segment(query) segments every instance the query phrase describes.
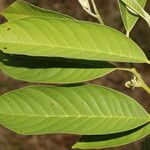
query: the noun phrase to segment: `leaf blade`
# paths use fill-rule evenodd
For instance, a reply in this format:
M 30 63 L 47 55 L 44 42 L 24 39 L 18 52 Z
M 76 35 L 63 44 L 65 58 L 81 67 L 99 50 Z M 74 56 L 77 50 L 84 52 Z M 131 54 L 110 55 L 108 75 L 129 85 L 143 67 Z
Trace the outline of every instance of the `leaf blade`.
M 97 142 L 92 140 L 90 141 L 94 141 L 93 142 L 88 141 L 88 138 L 90 138 L 90 136 L 88 137 L 89 136 L 84 136 L 81 141 L 77 142 L 73 147 L 73 149 L 77 148 L 82 149 L 96 149 L 105 148 L 109 148 L 125 145 L 136 141 L 141 139 L 150 134 L 150 123 L 149 123 L 144 126 L 143 128 L 143 125 L 141 129 L 141 127 L 136 129 L 132 130 L 132 132 L 130 131 L 126 132 L 127 135 L 115 137 L 115 134 L 110 135 L 110 138 L 108 135 L 108 138 L 106 140 L 102 139 L 105 135 L 101 136 L 97 136 Z M 121 134 L 123 133 L 118 133 L 118 135 Z M 114 138 L 112 137 L 113 135 L 114 137 Z
M 64 14 L 54 11 L 44 9 L 33 5 L 25 1 L 19 0 L 18 0 L 13 3 L 7 8 L 2 11 L 1 14 L 6 17 L 8 21 L 10 21 L 22 18 L 31 17 L 36 17 L 51 18 L 68 19 L 74 19 L 74 18 Z
M 0 123 L 6 127 L 20 134 L 36 134 L 59 133 L 88 134 L 103 134 L 114 133 L 129 130 L 149 122 L 149 115 L 139 104 L 134 101 L 129 97 L 124 95 L 119 92 L 112 90 L 108 88 L 91 85 L 84 85 L 82 86 L 56 87 L 42 86 L 38 86 L 30 87 L 22 89 L 5 94 L 0 97 Z
M 148 24 L 150 27 L 150 16 L 140 5 L 137 1 L 138 0 L 120 0 L 125 4 L 133 11 L 143 18 Z
M 139 16 L 136 15 L 130 12 L 126 7 L 126 5 L 124 5 L 124 3 L 120 0 L 118 0 L 120 10 L 122 19 L 127 32 L 130 32 L 136 23 L 139 17 Z M 148 0 L 137 0 L 137 1 L 140 5 L 143 9 L 145 5 L 147 1 Z
M 56 58 L 35 57 L 16 55 L 7 55 L 3 53 L 0 53 L 0 67 L 2 71 L 11 77 L 16 78 L 14 79 L 21 80 L 31 82 L 52 83 L 76 83 L 83 82 L 95 79 L 103 76 L 115 70 L 117 68 L 116 67 L 106 62 L 93 61 L 79 60 L 70 59 Z
M 5 53 L 34 56 L 53 57 L 60 57 L 81 59 L 94 60 L 105 61 L 126 62 L 130 62 L 145 63 L 148 61 L 145 55 L 142 51 L 133 41 L 129 39 L 121 33 L 111 28 L 105 26 L 92 23 L 88 23 L 80 21 L 52 19 L 37 18 L 29 18 L 19 19 L 14 21 L 8 22 L 0 26 L 0 49 Z M 11 29 L 8 31 L 7 29 Z

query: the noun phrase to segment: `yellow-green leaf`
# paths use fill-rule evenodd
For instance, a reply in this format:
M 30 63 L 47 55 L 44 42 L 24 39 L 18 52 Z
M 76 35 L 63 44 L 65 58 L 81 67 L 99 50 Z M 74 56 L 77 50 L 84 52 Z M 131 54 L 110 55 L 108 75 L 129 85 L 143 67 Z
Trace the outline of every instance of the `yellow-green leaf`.
M 38 86 L 28 87 L 18 90 L 10 92 L 0 96 L 0 124 L 15 132 L 28 135 L 39 134 L 65 133 L 85 135 L 106 134 L 121 132 L 133 129 L 142 125 L 150 121 L 150 117 L 148 113 L 134 100 L 128 96 L 114 90 L 105 87 L 90 85 L 84 85 L 80 86 L 57 87 L 43 86 Z

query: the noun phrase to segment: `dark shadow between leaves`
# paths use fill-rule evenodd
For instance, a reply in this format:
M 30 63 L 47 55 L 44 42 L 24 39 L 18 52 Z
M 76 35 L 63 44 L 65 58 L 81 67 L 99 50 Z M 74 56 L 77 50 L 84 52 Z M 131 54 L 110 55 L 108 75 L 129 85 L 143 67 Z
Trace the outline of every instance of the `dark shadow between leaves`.
M 22 55 L 6 54 L 1 51 L 0 52 L 0 63 L 1 61 L 4 65 L 16 67 L 34 68 L 82 68 L 86 69 L 93 68 L 115 68 L 115 66 L 109 63 L 101 61 L 86 60 L 82 59 L 72 59 L 57 57 L 40 57 L 30 56 Z
M 147 123 L 141 126 L 131 130 L 123 132 L 111 134 L 101 135 L 86 135 L 81 137 L 80 142 L 94 142 L 105 141 L 109 140 L 123 137 L 131 134 L 141 129 L 150 123 L 150 122 L 148 123 Z

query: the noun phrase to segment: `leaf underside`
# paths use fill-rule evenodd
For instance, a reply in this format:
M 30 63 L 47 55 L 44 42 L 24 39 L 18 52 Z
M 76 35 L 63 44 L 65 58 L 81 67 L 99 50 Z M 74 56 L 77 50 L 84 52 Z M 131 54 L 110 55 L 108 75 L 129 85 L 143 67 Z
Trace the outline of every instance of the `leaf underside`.
M 93 149 L 108 148 L 120 146 L 128 144 L 141 139 L 150 134 L 150 123 L 149 123 L 145 125 L 128 131 L 120 133 L 111 134 L 107 135 L 103 135 L 87 136 L 83 136 L 80 140 L 80 141 L 76 143 L 73 147 L 73 148 L 86 149 Z M 147 148 L 146 150 L 148 150 Z
M 82 21 L 78 21 L 71 17 L 54 11 L 50 11 L 36 7 L 28 3 L 18 0 L 1 13 L 7 18 L 8 22 L 0 26 L 0 68 L 8 75 L 16 79 L 33 82 L 54 83 L 76 83 L 91 80 L 105 75 L 115 70 L 115 67 L 103 61 L 142 63 L 147 63 L 148 61 L 145 55 L 139 47 L 130 39 L 126 37 L 121 33 L 109 27 L 93 23 L 89 23 Z M 81 140 L 73 147 L 86 149 L 89 148 L 99 148 L 112 147 L 126 144 L 145 136 L 150 132 L 150 125 L 149 127 L 150 116 L 138 103 L 128 96 L 116 91 L 102 86 L 85 85 L 54 87 L 46 86 L 35 86 L 23 88 L 0 96 L 0 124 L 17 133 L 27 135 L 51 134 L 56 133 L 63 133 L 85 135 L 92 135 L 90 136 L 83 136 Z M 123 10 L 130 19 L 126 26 L 130 31 L 137 20 L 138 16 L 133 16 L 123 8 Z M 91 141 L 91 137 L 97 138 L 97 142 Z M 141 6 L 145 6 L 145 0 L 142 0 Z M 90 141 L 85 141 L 89 139 L 90 137 Z
M 121 93 L 111 89 L 99 86 L 89 85 L 84 85 L 80 86 L 58 87 L 40 86 L 36 86 L 24 88 L 19 90 L 4 94 L 5 95 L 0 96 L 0 123 L 4 126 L 13 131 L 20 134 L 32 135 L 37 134 L 67 133 L 72 134 L 88 135 L 103 134 L 107 134 L 126 131 L 130 130 L 149 122 L 149 114 L 135 101 L 131 98 Z
M 87 81 L 101 77 L 115 70 L 115 66 L 105 62 L 95 61 L 78 60 L 72 59 L 59 58 L 39 57 L 24 56 L 18 55 L 10 55 L 0 52 L 0 69 L 8 75 L 16 79 L 31 82 L 53 83 L 75 83 Z
M 115 67 L 106 62 L 92 61 L 81 60 L 60 58 L 53 58 L 35 57 L 16 55 L 15 56 L 5 54 L 1 52 L 0 55 L 1 69 L 8 75 L 16 79 L 31 82 L 53 83 L 74 83 L 87 81 L 98 78 L 107 74 L 113 71 Z M 75 19 L 68 16 L 52 11 L 47 10 L 36 7 L 24 1 L 22 1 L 18 0 L 11 5 L 7 8 L 0 14 L 4 15 L 6 17 L 8 21 L 10 21 L 21 18 L 32 17 L 54 18 L 65 19 Z
M 31 18 L 26 18 L 14 20 L 15 21 L 8 22 L 0 26 L 0 49 L 5 53 L 13 54 L 34 56 L 53 57 L 60 57 L 81 59 L 94 60 L 104 61 L 127 62 L 136 62 L 143 63 L 148 61 L 145 55 L 142 51 L 133 41 L 129 39 L 121 33 L 111 28 L 105 26 L 92 23 L 88 23 L 80 21 L 57 19 L 50 18 L 44 19 L 46 18 L 29 17 Z

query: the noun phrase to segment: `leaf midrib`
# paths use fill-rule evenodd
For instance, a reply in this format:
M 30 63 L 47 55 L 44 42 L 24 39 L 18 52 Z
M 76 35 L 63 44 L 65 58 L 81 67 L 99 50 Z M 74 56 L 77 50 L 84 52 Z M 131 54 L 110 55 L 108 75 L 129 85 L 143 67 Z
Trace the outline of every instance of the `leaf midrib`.
M 27 44 L 25 43 L 11 42 L 6 42 L 8 41 L 4 42 L 0 42 L 1 43 L 5 43 L 3 44 L 7 43 L 12 44 L 25 45 L 29 46 L 33 46 L 35 47 L 34 48 L 39 46 L 44 47 L 50 47 L 51 49 L 54 48 L 58 48 L 62 49 L 60 48 L 67 49 L 66 51 L 72 50 L 76 50 L 80 52 L 87 52 L 97 54 L 97 53 L 102 54 L 107 54 L 109 56 L 113 56 L 111 55 L 116 56 L 120 58 L 122 57 L 126 58 L 130 58 L 135 60 L 139 60 L 137 61 L 141 60 L 130 56 L 127 56 L 122 54 L 116 55 L 119 53 L 106 53 L 105 51 L 99 52 L 101 51 L 92 52 L 94 51 L 87 51 L 91 49 L 85 50 L 81 48 L 82 49 L 80 49 L 72 47 L 63 47 L 62 45 L 62 47 L 55 45 L 48 45 L 42 44 L 28 43 Z M 7 50 L 2 50 L 5 51 L 7 54 L 8 50 Z M 142 62 L 146 62 L 144 61 L 141 59 Z M 31 48 L 32 50 L 33 47 Z
M 116 116 L 112 116 L 114 117 L 107 115 L 106 116 L 92 115 L 94 116 L 90 115 L 91 116 L 85 115 L 80 115 L 82 116 L 76 115 L 50 115 L 44 114 L 46 115 L 41 115 L 31 114 L 33 115 L 25 114 L 13 114 L 15 115 L 11 114 L 8 114 L 0 113 L 0 115 L 13 116 L 24 116 L 35 117 L 50 118 L 109 118 L 114 119 L 112 118 L 127 119 L 132 119 L 147 120 L 149 123 L 150 119 L 150 118 L 146 118 L 136 117 L 129 117 L 123 116 L 125 117 Z

